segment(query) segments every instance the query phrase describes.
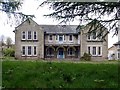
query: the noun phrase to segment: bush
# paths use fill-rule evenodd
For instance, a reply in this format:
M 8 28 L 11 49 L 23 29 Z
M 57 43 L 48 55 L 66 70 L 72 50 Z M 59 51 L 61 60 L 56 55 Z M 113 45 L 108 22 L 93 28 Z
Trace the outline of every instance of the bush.
M 4 49 L 3 52 L 4 56 L 13 57 L 15 56 L 15 50 L 12 48 L 6 48 L 8 49 Z
M 80 60 L 91 61 L 91 55 L 87 53 L 83 53 L 85 54 L 80 58 L 82 59 Z

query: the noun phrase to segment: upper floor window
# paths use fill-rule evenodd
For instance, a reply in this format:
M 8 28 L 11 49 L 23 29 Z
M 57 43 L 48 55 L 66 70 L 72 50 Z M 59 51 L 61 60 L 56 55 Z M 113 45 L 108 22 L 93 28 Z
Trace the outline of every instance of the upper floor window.
M 94 32 L 88 33 L 88 35 L 87 39 L 90 40 L 96 40 L 97 38 L 97 34 L 94 30 Z
M 73 40 L 72 35 L 69 35 L 69 41 L 72 41 Z
M 35 30 L 33 33 L 33 39 L 36 40 L 37 38 L 37 32 Z
M 54 36 L 56 37 L 56 42 L 58 39 L 58 35 Z
M 26 35 L 24 34 L 26 34 L 24 30 L 22 33 L 22 40 L 25 40 L 26 39 Z
M 59 35 L 59 41 L 63 41 L 64 35 Z
M 49 35 L 49 40 L 52 40 L 52 35 Z
M 28 31 L 28 39 L 32 39 L 32 35 L 31 31 Z

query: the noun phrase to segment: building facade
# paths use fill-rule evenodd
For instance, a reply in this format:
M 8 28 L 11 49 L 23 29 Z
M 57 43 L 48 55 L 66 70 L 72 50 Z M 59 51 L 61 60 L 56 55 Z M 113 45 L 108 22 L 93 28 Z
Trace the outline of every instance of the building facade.
M 103 60 L 107 59 L 108 38 L 106 35 L 106 41 L 105 41 L 99 37 L 98 39 L 97 34 L 97 32 L 93 32 L 92 32 L 88 34 L 89 29 L 88 29 L 90 26 L 90 24 L 88 24 L 80 29 L 77 25 L 39 25 L 34 21 L 32 19 L 28 19 L 22 23 L 17 27 L 16 27 L 14 31 L 15 35 L 15 57 L 18 59 L 61 59 L 67 59 L 80 60 L 80 58 L 85 54 L 83 53 L 88 53 L 92 55 L 92 60 Z M 104 33 L 108 31 L 106 30 L 108 29 L 104 28 L 105 32 Z M 92 30 L 94 27 L 90 29 Z M 97 31 L 97 29 L 95 30 Z

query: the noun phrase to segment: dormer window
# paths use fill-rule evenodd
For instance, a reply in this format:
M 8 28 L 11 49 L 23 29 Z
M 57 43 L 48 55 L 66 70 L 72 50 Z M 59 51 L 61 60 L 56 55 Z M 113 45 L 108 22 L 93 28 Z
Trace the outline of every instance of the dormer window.
M 28 39 L 32 39 L 32 35 L 31 31 L 28 31 Z
M 90 32 L 92 33 L 88 33 L 87 39 L 90 40 L 97 40 L 97 33 L 95 32 Z

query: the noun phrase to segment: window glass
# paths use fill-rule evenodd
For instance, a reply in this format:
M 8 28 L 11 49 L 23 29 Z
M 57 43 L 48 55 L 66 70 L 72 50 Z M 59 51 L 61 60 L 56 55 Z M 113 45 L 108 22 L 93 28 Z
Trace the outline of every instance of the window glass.
M 36 41 L 37 37 L 37 33 L 38 32 L 34 31 L 34 38 Z
M 22 39 L 25 39 L 25 32 L 22 32 Z
M 22 55 L 25 55 L 25 46 L 22 46 Z
M 72 35 L 69 35 L 69 41 L 72 41 Z
M 52 35 L 49 35 L 49 40 L 52 40 Z
M 31 53 L 31 46 L 28 46 L 28 55 L 31 55 L 32 51 Z
M 95 55 L 96 55 L 96 47 L 93 47 L 93 49 L 92 54 Z
M 36 55 L 36 46 L 34 46 L 34 55 Z
M 28 39 L 33 39 L 31 38 L 32 34 L 31 36 L 31 31 L 28 31 Z

